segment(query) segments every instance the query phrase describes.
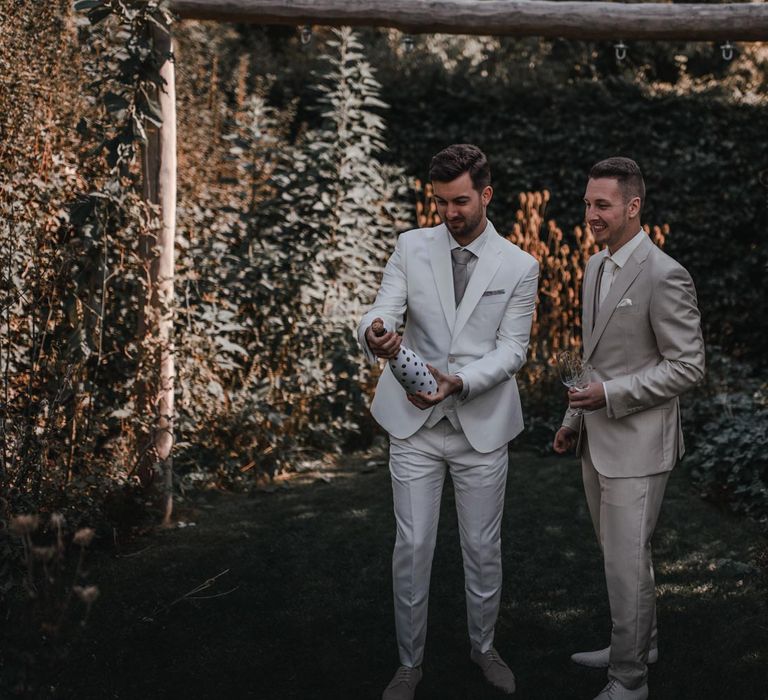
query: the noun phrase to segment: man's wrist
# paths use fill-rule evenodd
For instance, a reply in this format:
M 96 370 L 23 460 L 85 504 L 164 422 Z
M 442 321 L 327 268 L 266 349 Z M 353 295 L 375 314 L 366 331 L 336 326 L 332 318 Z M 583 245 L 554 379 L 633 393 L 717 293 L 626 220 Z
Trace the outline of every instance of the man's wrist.
M 451 394 L 456 394 L 460 398 L 464 392 L 465 386 L 464 381 L 462 375 L 455 374 L 450 376 L 451 382 L 452 387 Z

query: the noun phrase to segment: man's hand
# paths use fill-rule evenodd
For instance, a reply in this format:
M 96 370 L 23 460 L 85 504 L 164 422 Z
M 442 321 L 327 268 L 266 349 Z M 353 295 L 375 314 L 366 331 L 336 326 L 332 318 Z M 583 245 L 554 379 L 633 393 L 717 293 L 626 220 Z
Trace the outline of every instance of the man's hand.
M 427 367 L 435 379 L 437 384 L 437 392 L 429 396 L 423 392 L 419 392 L 412 394 L 407 394 L 407 399 L 415 406 L 423 410 L 431 407 L 439 403 L 452 394 L 459 392 L 463 389 L 463 383 L 460 377 L 453 375 L 448 375 L 441 372 L 427 363 Z
M 393 359 L 398 355 L 401 343 L 401 336 L 392 331 L 377 335 L 373 328 L 384 330 L 382 318 L 375 318 L 365 333 L 365 338 L 368 345 L 373 354 L 377 357 L 385 359 Z
M 563 425 L 557 432 L 554 439 L 553 446 L 554 451 L 559 454 L 563 454 L 574 449 L 576 444 L 577 432 Z
M 602 382 L 592 382 L 584 388 L 573 389 L 569 389 L 568 394 L 570 408 L 575 409 L 581 409 L 585 411 L 592 411 L 597 410 L 606 406 L 605 390 Z

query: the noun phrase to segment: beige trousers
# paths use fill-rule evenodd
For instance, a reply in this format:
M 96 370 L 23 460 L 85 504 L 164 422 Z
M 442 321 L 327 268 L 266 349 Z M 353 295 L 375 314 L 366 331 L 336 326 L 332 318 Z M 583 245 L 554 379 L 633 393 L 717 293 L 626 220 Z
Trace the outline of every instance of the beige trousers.
M 426 638 L 429 586 L 445 472 L 450 472 L 454 487 L 464 571 L 468 628 L 471 646 L 484 654 L 492 645 L 500 600 L 502 577 L 500 530 L 508 465 L 507 445 L 486 454 L 479 453 L 472 448 L 462 431 L 454 429 L 447 420 L 442 420 L 433 427 L 423 427 L 407 440 L 390 437 L 390 464 L 397 531 L 392 564 L 396 632 L 400 663 L 406 666 L 419 666 L 422 662 Z
M 582 450 L 582 474 L 586 497 L 592 521 L 603 553 L 605 577 L 612 620 L 612 627 L 608 677 L 617 679 L 627 688 L 633 689 L 645 684 L 647 677 L 647 659 L 650 648 L 657 646 L 655 581 L 652 562 L 651 539 L 658 519 L 669 474 L 665 472 L 645 477 L 611 478 L 602 475 L 594 468 L 585 435 Z

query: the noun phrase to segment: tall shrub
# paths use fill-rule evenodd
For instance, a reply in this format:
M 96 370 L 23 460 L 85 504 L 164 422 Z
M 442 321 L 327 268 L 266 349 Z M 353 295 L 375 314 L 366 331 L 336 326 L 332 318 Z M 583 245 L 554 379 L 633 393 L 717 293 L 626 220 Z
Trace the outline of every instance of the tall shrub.
M 227 200 L 223 208 L 208 196 L 183 203 L 180 210 L 182 305 L 179 316 L 182 444 L 188 463 L 208 450 L 216 453 L 223 476 L 237 468 L 270 471 L 294 462 L 305 452 L 327 452 L 360 435 L 360 416 L 365 415 L 363 386 L 368 383 L 368 372 L 355 345 L 353 331 L 362 307 L 373 299 L 383 263 L 402 223 L 397 203 L 404 180 L 396 168 L 382 165 L 377 156 L 384 150 L 384 122 L 379 113 L 385 106 L 378 98 L 378 85 L 352 30 L 335 31 L 316 79 L 317 108 L 322 111 L 322 124 L 290 140 L 286 125 L 292 122 L 294 106 L 280 112 L 268 104 L 269 79 L 248 80 L 246 60 L 241 61 L 235 92 L 236 107 L 227 115 L 223 140 L 229 149 L 215 190 Z
M 360 386 L 368 381 L 368 371 L 355 344 L 354 332 L 363 307 L 373 301 L 383 265 L 394 243 L 401 215 L 396 204 L 403 180 L 398 170 L 383 166 L 378 156 L 384 151 L 384 121 L 378 112 L 387 106 L 377 97 L 380 87 L 362 51 L 362 46 L 352 30 L 345 28 L 334 32 L 334 39 L 327 42 L 326 66 L 318 74 L 319 105 L 324 119 L 322 126 L 304 134 L 289 166 L 275 180 L 290 208 L 271 233 L 289 251 L 279 262 L 280 273 L 289 273 L 295 284 L 290 296 L 299 295 L 299 318 L 275 332 L 282 334 L 292 366 L 285 375 L 305 397 L 308 420 L 300 419 L 299 430 L 307 431 L 317 445 L 340 439 L 359 431 L 363 400 Z
M 0 480 L 10 508 L 30 508 L 66 500 L 73 489 L 94 504 L 105 491 L 101 478 L 116 476 L 106 443 L 120 430 L 120 420 L 110 414 L 124 403 L 126 348 L 133 336 L 129 323 L 135 311 L 137 275 L 133 254 L 135 237 L 147 229 L 147 215 L 117 162 L 128 165 L 132 142 L 119 127 L 120 88 L 100 92 L 94 87 L 121 83 L 112 73 L 131 59 L 114 22 L 102 22 L 91 32 L 67 2 L 20 4 L 5 2 L 0 10 L 4 20 L 0 41 L 3 69 L 0 73 L 0 158 L 4 177 L 0 191 L 0 248 L 2 252 L 2 325 L 0 329 L 2 392 Z M 84 9 L 97 12 L 101 3 L 90 2 Z M 108 159 L 99 158 L 103 148 L 109 152 Z

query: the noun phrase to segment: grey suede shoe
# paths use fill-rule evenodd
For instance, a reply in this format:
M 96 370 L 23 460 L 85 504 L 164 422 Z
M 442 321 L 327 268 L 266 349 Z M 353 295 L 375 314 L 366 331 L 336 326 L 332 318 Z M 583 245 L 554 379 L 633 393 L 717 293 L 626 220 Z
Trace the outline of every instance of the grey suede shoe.
M 513 673 L 494 648 L 484 653 L 481 653 L 473 648 L 470 655 L 471 660 L 480 667 L 486 680 L 497 689 L 507 694 L 511 694 L 515 692 L 516 685 Z
M 649 694 L 647 684 L 644 684 L 640 687 L 636 689 L 628 689 L 622 683 L 616 679 L 611 679 L 603 689 L 600 694 L 596 696 L 593 700 L 647 700 Z
M 421 667 L 416 667 L 400 666 L 389 684 L 382 694 L 382 700 L 413 700 L 416 686 L 420 681 L 422 677 L 422 672 Z

